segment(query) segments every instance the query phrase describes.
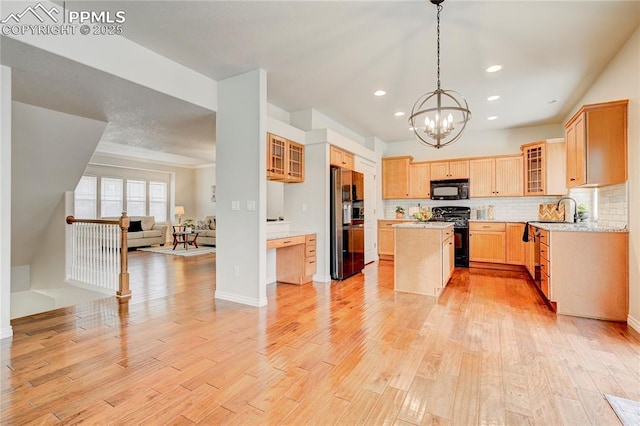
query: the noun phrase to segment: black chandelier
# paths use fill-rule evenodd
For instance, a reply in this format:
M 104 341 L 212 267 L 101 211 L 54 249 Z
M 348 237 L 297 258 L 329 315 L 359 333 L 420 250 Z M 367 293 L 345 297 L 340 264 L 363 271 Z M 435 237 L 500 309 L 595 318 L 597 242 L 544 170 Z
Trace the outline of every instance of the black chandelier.
M 409 124 L 419 141 L 424 144 L 438 149 L 457 141 L 461 136 L 472 115 L 463 96 L 454 90 L 441 90 L 440 71 L 440 13 L 443 8 L 442 4 L 445 0 L 430 0 L 432 4 L 437 5 L 437 89 L 421 96 L 413 106 L 409 120 Z

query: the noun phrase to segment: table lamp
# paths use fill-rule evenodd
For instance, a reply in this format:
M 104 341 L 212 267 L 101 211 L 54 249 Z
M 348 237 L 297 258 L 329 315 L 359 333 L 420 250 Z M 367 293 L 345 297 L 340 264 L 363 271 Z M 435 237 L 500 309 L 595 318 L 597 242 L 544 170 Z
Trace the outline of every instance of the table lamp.
M 185 212 L 184 206 L 175 206 L 175 213 L 178 217 L 178 223 L 181 224 L 181 219 Z

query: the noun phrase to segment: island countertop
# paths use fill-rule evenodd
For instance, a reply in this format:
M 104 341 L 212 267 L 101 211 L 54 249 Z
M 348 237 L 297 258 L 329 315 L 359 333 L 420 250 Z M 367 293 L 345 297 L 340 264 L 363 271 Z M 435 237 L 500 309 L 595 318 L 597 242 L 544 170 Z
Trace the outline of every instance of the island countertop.
M 453 227 L 454 223 L 452 222 L 407 222 L 409 223 L 404 223 L 392 225 L 393 228 L 407 228 L 428 229 L 445 229 L 449 227 Z

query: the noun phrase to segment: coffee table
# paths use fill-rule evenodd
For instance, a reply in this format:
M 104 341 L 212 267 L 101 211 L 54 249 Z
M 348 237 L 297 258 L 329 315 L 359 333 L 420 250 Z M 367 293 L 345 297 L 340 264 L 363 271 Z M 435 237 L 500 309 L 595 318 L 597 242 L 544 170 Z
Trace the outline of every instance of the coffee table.
M 198 248 L 197 240 L 198 232 L 173 232 L 173 251 L 180 243 L 184 245 L 185 250 L 188 250 L 188 245 L 193 245 Z

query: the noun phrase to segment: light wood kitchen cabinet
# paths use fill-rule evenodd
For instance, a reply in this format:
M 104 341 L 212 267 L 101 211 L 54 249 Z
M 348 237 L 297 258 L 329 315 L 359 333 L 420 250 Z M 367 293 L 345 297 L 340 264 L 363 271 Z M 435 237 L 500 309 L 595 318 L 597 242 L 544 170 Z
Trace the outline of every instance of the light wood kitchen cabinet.
M 506 250 L 505 255 L 507 264 L 518 265 L 525 265 L 525 250 L 526 246 L 522 239 L 524 231 L 525 225 L 524 223 L 506 223 Z
M 395 228 L 396 236 L 394 275 L 394 287 L 395 291 L 407 292 L 432 296 L 439 296 L 449 280 L 451 275 L 449 256 L 451 252 L 446 241 L 452 238 L 453 228 L 452 224 L 445 229 L 437 228 L 411 228 L 399 227 Z
M 430 199 L 430 163 L 426 162 L 420 162 L 418 163 L 411 163 L 409 167 L 409 198 L 416 199 Z
M 444 231 L 442 251 L 442 264 L 443 276 L 442 287 L 444 287 L 451 277 L 455 268 L 455 246 L 454 233 L 453 228 L 448 228 Z
M 469 161 L 469 173 L 470 197 L 518 196 L 523 196 L 523 164 L 522 155 L 516 156 L 505 156 L 488 158 L 474 159 Z
M 382 158 L 382 199 L 405 199 L 409 197 L 409 173 L 412 157 L 408 156 L 401 157 Z
M 343 150 L 334 146 L 330 146 L 330 164 L 333 165 L 351 170 L 354 170 L 355 166 L 355 159 L 353 154 Z
M 400 220 L 378 220 L 378 255 L 381 260 L 393 260 L 394 256 L 394 241 L 395 235 L 393 225 L 395 224 L 404 223 Z
M 524 195 L 529 196 L 552 195 L 564 195 L 567 193 L 566 180 L 566 144 L 563 139 L 554 139 L 546 141 L 538 141 L 520 146 L 523 153 L 524 167 Z
M 565 124 L 566 136 L 566 188 L 585 185 L 594 187 L 622 183 L 627 180 L 627 110 L 628 100 L 617 101 L 585 105 Z
M 535 229 L 532 225 L 528 225 L 529 229 L 528 242 L 525 243 L 525 266 L 531 277 L 534 281 L 537 280 L 536 268 L 539 264 L 539 252 L 536 247 L 535 238 Z
M 267 136 L 267 179 L 271 180 L 291 183 L 304 181 L 304 146 L 293 141 L 269 133 Z
M 558 313 L 568 315 L 616 321 L 627 321 L 628 310 L 628 232 L 551 231 L 538 229 L 540 264 L 540 278 L 537 282 L 541 291 Z
M 500 263 L 506 263 L 506 224 L 503 222 L 471 222 L 469 225 L 470 257 L 470 261 L 475 262 Z
M 313 276 L 316 272 L 316 242 L 317 238 L 316 234 L 309 234 L 299 236 L 267 240 L 267 249 L 276 249 L 276 281 L 299 285 L 313 281 Z
M 465 179 L 469 178 L 469 160 L 456 160 L 458 161 L 436 162 L 431 163 L 431 180 L 461 179 Z

